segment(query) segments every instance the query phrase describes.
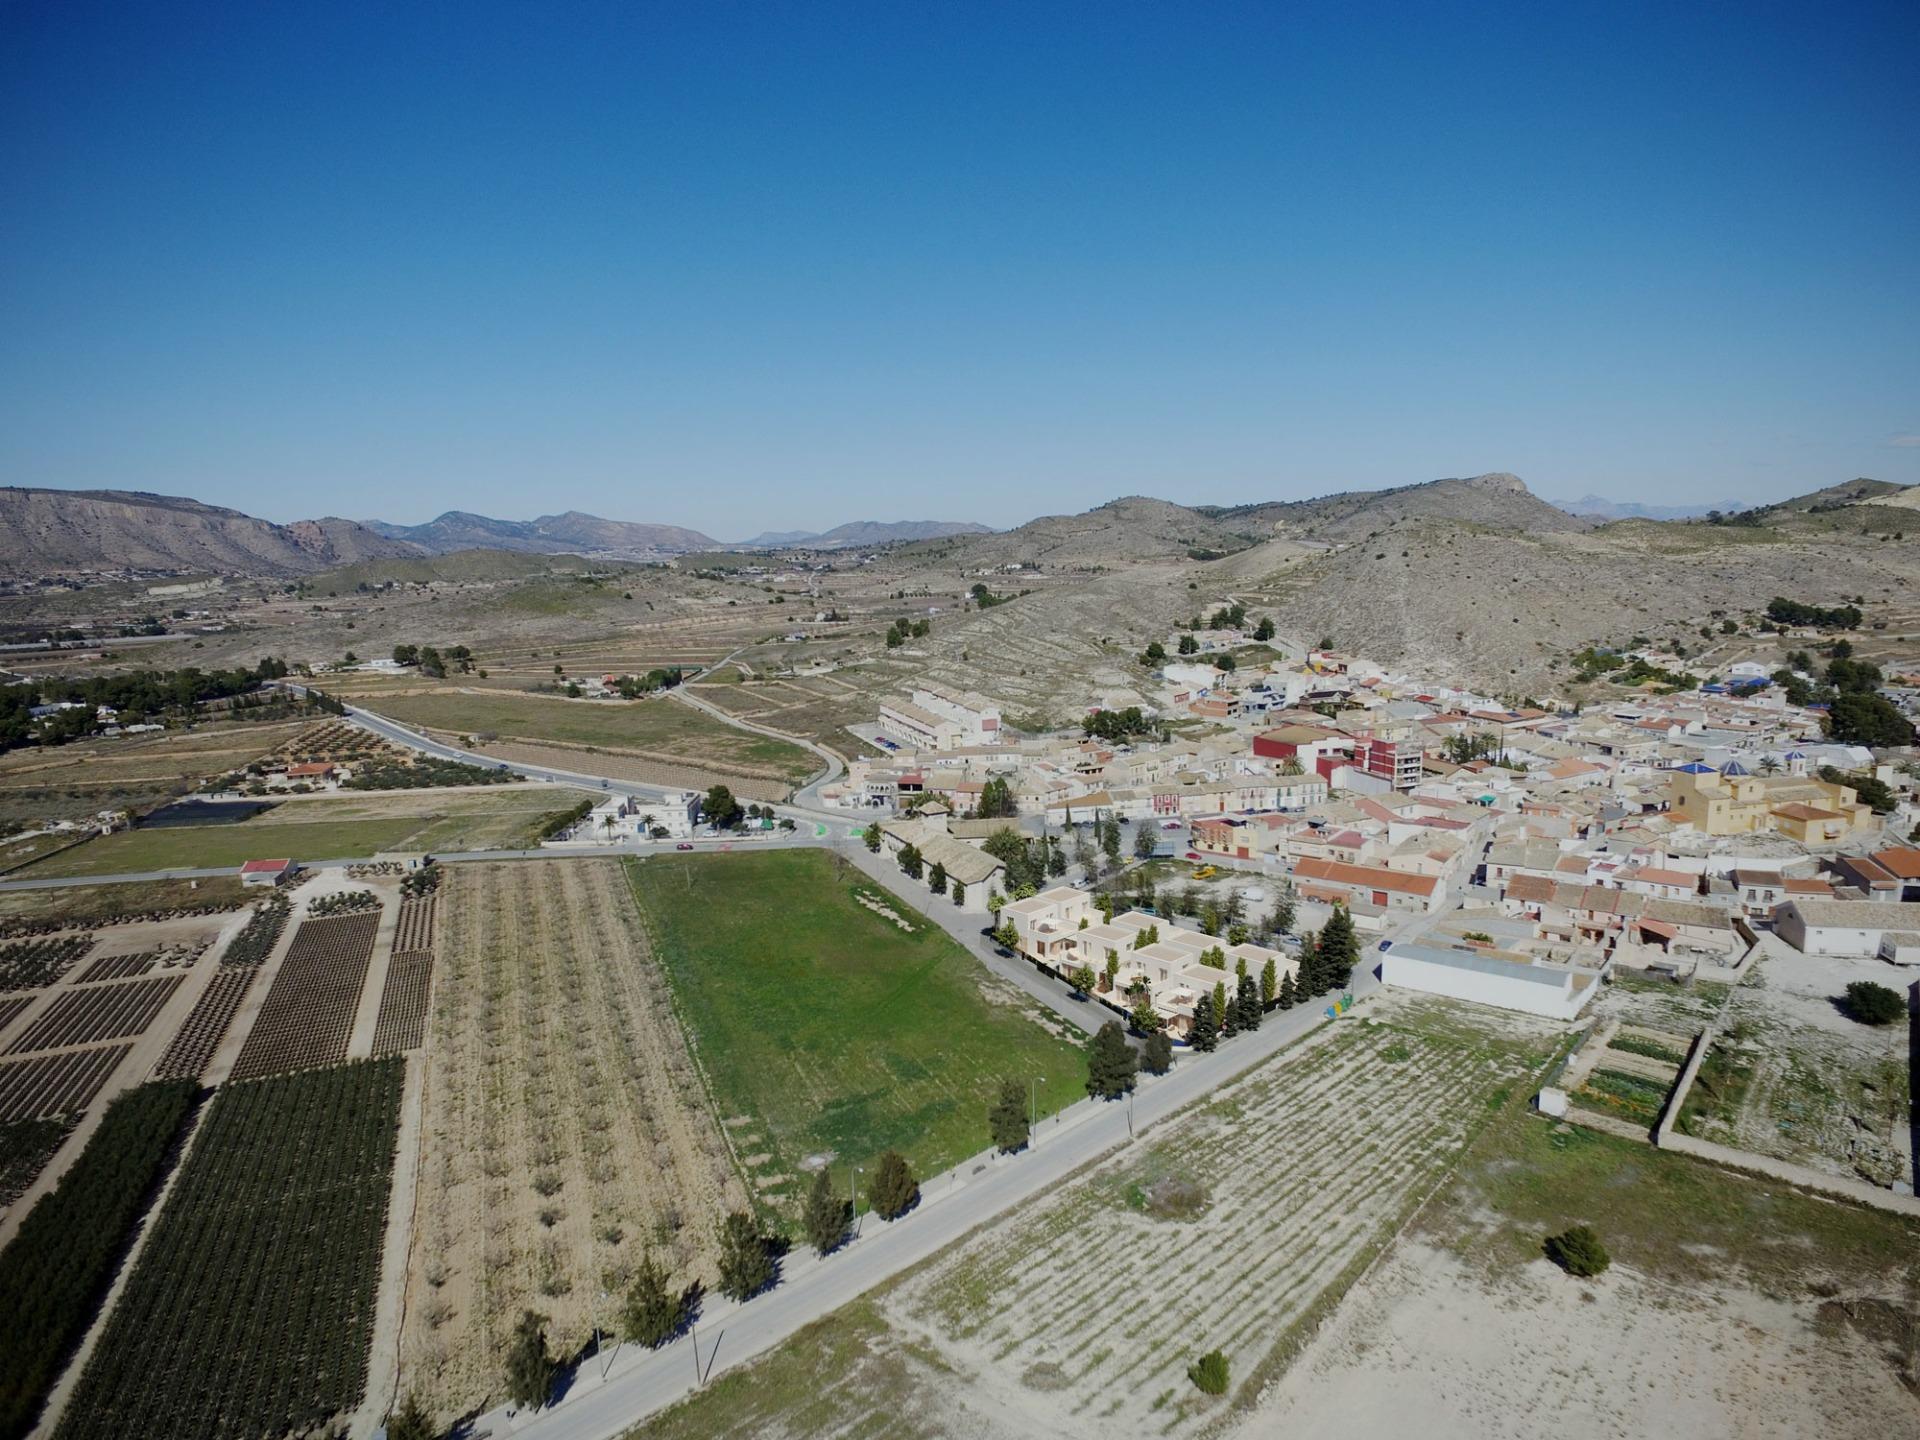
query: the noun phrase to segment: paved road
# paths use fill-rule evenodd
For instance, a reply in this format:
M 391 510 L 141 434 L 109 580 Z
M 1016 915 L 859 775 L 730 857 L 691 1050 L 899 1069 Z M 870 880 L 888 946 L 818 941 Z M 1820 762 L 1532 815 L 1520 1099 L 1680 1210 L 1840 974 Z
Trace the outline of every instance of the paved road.
M 866 1216 L 860 1238 L 826 1261 L 808 1253 L 791 1258 L 779 1286 L 742 1306 L 712 1297 L 694 1335 L 682 1338 L 654 1353 L 628 1346 L 613 1354 L 609 1377 L 600 1379 L 600 1361 L 589 1358 L 559 1401 L 540 1412 L 510 1418 L 504 1410 L 481 1417 L 472 1432 L 534 1436 L 542 1440 L 610 1440 L 696 1388 L 696 1363 L 707 1378 L 762 1353 L 809 1324 L 962 1238 L 976 1226 L 1064 1183 L 1077 1169 L 1130 1142 L 1133 1137 L 1259 1064 L 1325 1020 L 1319 1008 L 1271 1014 L 1258 1032 L 1229 1041 L 1213 1055 L 1183 1055 L 1166 1077 L 1144 1077 L 1133 1102 L 1083 1102 L 1040 1126 L 1033 1149 L 1016 1157 L 979 1157 L 923 1184 L 923 1203 L 913 1214 L 891 1224 Z M 1372 972 L 1355 972 L 1353 990 L 1357 998 L 1379 987 Z

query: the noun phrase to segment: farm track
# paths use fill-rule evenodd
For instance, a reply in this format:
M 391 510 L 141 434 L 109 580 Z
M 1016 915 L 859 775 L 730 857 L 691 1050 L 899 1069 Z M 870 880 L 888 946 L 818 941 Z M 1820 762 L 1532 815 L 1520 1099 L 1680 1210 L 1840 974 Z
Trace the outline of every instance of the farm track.
M 712 1222 L 747 1201 L 702 1093 L 618 862 L 582 861 L 560 866 L 460 866 L 442 881 L 427 1055 L 428 1077 L 416 1227 L 401 1340 L 401 1390 L 416 1392 L 445 1420 L 501 1394 L 503 1355 L 521 1310 L 530 1306 L 551 1317 L 551 1343 L 563 1353 L 585 1341 L 601 1287 L 619 1293 L 642 1249 L 651 1248 L 683 1283 L 699 1275 L 712 1284 Z

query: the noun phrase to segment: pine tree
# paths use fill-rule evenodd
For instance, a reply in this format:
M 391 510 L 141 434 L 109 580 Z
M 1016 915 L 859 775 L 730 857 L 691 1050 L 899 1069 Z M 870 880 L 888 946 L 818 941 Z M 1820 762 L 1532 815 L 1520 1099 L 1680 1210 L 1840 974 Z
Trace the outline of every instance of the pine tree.
M 679 1327 L 681 1316 L 681 1301 L 670 1291 L 668 1273 L 648 1251 L 643 1257 L 627 1296 L 623 1313 L 624 1333 L 628 1339 L 650 1348 L 657 1348 L 673 1338 Z
M 1240 976 L 1238 992 L 1235 1003 L 1234 1028 L 1238 1031 L 1253 1031 L 1259 1028 L 1262 1016 L 1256 983 L 1249 974 Z
M 507 1393 L 517 1404 L 534 1407 L 544 1404 L 550 1394 L 556 1366 L 546 1344 L 546 1317 L 527 1308 L 516 1324 L 514 1336 L 506 1358 Z
M 803 1226 L 808 1240 L 821 1256 L 829 1255 L 844 1242 L 852 1219 L 852 1205 L 850 1200 L 840 1195 L 825 1167 L 816 1174 L 803 1215 Z
M 765 1240 L 758 1232 L 748 1214 L 736 1211 L 726 1217 L 719 1226 L 719 1269 L 721 1293 L 737 1301 L 745 1301 L 767 1287 L 773 1280 L 773 1262 Z
M 869 822 L 864 829 L 863 836 L 866 847 L 870 853 L 878 853 L 881 847 L 881 832 L 878 822 Z
M 1192 1027 L 1189 1036 L 1189 1045 L 1197 1052 L 1211 1052 L 1216 1048 L 1218 1041 L 1218 1020 L 1213 998 L 1210 994 L 1202 994 L 1196 1002 Z
M 884 1219 L 891 1221 L 907 1213 L 917 1204 L 920 1197 L 918 1184 L 904 1156 L 893 1150 L 888 1150 L 881 1157 L 870 1185 L 868 1198 L 873 1210 Z
M 1276 905 L 1269 927 L 1274 933 L 1283 935 L 1291 932 L 1295 922 L 1295 906 L 1290 899 L 1282 898 Z
M 1134 1089 L 1138 1059 L 1133 1049 L 1127 1042 L 1123 1028 L 1118 1021 L 1107 1021 L 1088 1043 L 1088 1072 L 1087 1087 L 1089 1095 L 1097 1098 L 1116 1099 Z
M 954 879 L 951 885 L 951 898 L 956 906 L 964 906 L 966 893 L 964 882 Z
M 947 874 L 944 864 L 940 862 L 935 862 L 928 874 L 928 884 L 930 892 L 934 895 L 941 895 L 945 893 L 947 888 Z
M 1164 1028 L 1154 1029 L 1148 1037 L 1142 1055 L 1142 1064 L 1149 1073 L 1162 1076 L 1170 1069 L 1173 1061 L 1173 1048 L 1171 1039 Z
M 1278 1005 L 1283 1010 L 1291 1009 L 1299 1003 L 1300 997 L 1295 980 L 1294 972 L 1290 970 L 1282 980 L 1278 993 Z

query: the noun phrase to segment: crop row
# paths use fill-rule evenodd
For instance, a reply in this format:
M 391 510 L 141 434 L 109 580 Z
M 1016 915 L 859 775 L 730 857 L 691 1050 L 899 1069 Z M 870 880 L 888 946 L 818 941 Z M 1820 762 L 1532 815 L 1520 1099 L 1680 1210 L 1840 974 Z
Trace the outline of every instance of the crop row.
M 430 950 L 394 954 L 391 958 L 377 1018 L 372 1050 L 374 1055 L 386 1055 L 417 1049 L 424 1044 L 434 956 Z
M 58 996 L 47 1010 L 5 1049 L 8 1055 L 142 1035 L 181 984 L 184 976 L 171 975 L 67 992 Z
M 61 1440 L 135 1434 L 143 1440 L 237 1440 L 332 1431 L 358 1404 L 365 1386 L 405 1063 L 382 1059 L 223 1088 L 212 1105 L 171 1196 L 76 1389 L 57 1433 Z
M 234 1079 L 247 1079 L 344 1061 L 378 927 L 378 912 L 306 921 L 299 926 L 232 1073 Z
M 171 952 L 143 951 L 102 956 L 93 960 L 76 978 L 75 983 L 84 985 L 105 981 L 127 979 L 145 974 L 159 964 L 164 955 Z
M 309 917 L 320 918 L 360 913 L 379 909 L 380 903 L 378 896 L 369 890 L 347 890 L 319 897 L 309 903 L 307 909 Z
M 433 945 L 433 932 L 435 913 L 435 899 L 430 895 L 424 898 L 404 901 L 400 908 L 394 946 L 395 952 L 414 952 L 430 950 Z
M 0 946 L 0 990 L 10 992 L 39 989 L 56 982 L 65 971 L 86 955 L 95 942 L 93 934 L 81 934 L 54 939 L 41 939 Z
M 0 1063 L 0 1122 L 84 1111 L 102 1085 L 133 1047 L 130 1043 L 77 1051 Z
M 77 1341 L 108 1286 L 128 1232 L 157 1181 L 192 1106 L 196 1090 L 192 1083 L 172 1082 L 140 1086 L 117 1098 L 107 1109 L 90 1141 L 59 1184 L 27 1213 L 12 1243 L 0 1255 L 0 1313 L 5 1315 L 9 1343 L 0 1346 L 0 1440 L 15 1440 L 28 1432 L 65 1355 Z
M 290 913 L 290 904 L 284 897 L 275 896 L 260 907 L 230 944 L 221 960 L 223 967 L 246 967 L 259 965 L 267 959 L 285 926 Z
M 7 1025 L 32 1005 L 38 997 L 32 993 L 0 997 L 0 1031 L 4 1031 Z
M 257 966 L 218 970 L 156 1065 L 154 1078 L 198 1078 L 213 1056 L 258 973 Z

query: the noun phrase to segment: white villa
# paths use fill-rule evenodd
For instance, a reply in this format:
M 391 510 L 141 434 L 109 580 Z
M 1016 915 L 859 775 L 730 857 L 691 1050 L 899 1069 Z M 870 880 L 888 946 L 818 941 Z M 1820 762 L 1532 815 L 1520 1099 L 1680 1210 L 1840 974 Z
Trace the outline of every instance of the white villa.
M 1019 952 L 1063 976 L 1084 965 L 1096 974 L 1095 997 L 1125 1015 L 1140 990 L 1173 1036 L 1183 1037 L 1191 1031 L 1194 1007 L 1200 996 L 1223 984 L 1231 996 L 1237 988 L 1237 970 L 1241 960 L 1257 982 L 1268 960 L 1275 961 L 1277 982 L 1298 971 L 1298 962 L 1283 952 L 1248 943 L 1229 945 L 1222 939 L 1140 911 L 1127 911 L 1105 922 L 1091 895 L 1071 887 L 1055 887 L 1029 898 L 1007 903 L 1000 912 L 1002 921 L 1015 927 Z M 1201 955 L 1216 947 L 1224 954 L 1224 968 L 1203 962 Z M 1117 975 L 1110 986 L 1105 975 L 1110 951 L 1118 963 Z M 1143 934 L 1157 930 L 1157 937 L 1142 946 Z

